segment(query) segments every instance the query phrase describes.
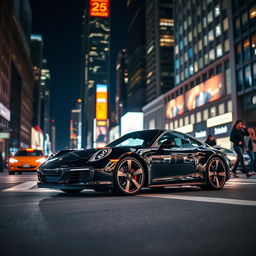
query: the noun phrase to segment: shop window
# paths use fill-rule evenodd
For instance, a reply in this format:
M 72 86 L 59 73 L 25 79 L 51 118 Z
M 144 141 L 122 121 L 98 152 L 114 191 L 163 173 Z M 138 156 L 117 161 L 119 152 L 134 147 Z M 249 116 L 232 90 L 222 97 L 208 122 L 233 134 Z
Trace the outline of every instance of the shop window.
M 247 12 L 243 12 L 245 13 L 242 13 L 241 18 L 241 25 L 242 31 L 243 31 L 247 30 L 248 20 Z
M 203 110 L 203 120 L 207 120 L 209 118 L 209 114 L 208 109 L 204 109 L 206 110 Z
M 256 56 L 256 33 L 254 33 L 251 37 L 251 52 L 252 56 Z
M 190 117 L 190 123 L 193 124 L 195 123 L 195 114 L 191 114 Z
M 243 57 L 245 61 L 249 59 L 250 59 L 250 47 L 249 38 L 246 38 L 243 42 Z
M 221 34 L 221 27 L 219 23 L 217 26 L 216 24 L 215 31 L 216 37 L 220 36 Z
M 169 124 L 167 122 L 165 125 L 165 129 L 168 130 L 169 130 Z
M 241 30 L 240 23 L 240 17 L 237 17 L 235 20 L 235 35 L 238 36 L 239 35 Z
M 182 127 L 183 125 L 183 118 L 179 119 L 179 127 Z
M 216 106 L 214 106 L 210 108 L 210 115 L 211 117 L 215 117 L 217 115 L 216 112 Z
M 216 16 L 217 18 L 220 14 L 220 5 L 216 5 L 214 9 L 215 18 Z
M 187 115 L 184 119 L 185 123 L 185 125 L 188 125 L 189 123 L 189 117 Z
M 174 123 L 174 129 L 178 128 L 178 120 L 175 120 Z
M 248 88 L 252 86 L 252 82 L 251 69 L 250 65 L 247 65 L 244 69 L 244 82 L 245 88 Z
M 200 111 L 196 113 L 196 122 L 199 123 L 202 121 L 201 112 Z
M 173 122 L 170 122 L 169 126 L 172 131 L 173 128 Z
M 253 83 L 255 87 L 256 84 L 256 62 L 254 62 L 253 65 Z
M 218 114 L 221 115 L 225 113 L 225 107 L 224 103 L 220 103 L 222 104 L 219 104 L 218 109 Z
M 224 31 L 228 30 L 229 27 L 228 22 L 228 18 L 225 18 L 223 21 L 223 27 Z
M 229 39 L 226 39 L 224 42 L 224 49 L 225 53 L 229 51 L 230 49 L 230 44 Z
M 242 60 L 241 44 L 239 42 L 238 45 L 237 43 L 235 47 L 236 57 L 236 62 L 237 64 L 241 62 Z
M 250 25 L 253 26 L 256 24 L 256 4 L 255 4 L 251 6 L 249 10 Z
M 232 102 L 230 99 L 227 103 L 227 112 L 232 112 L 233 111 Z
M 242 69 L 239 69 L 236 74 L 237 82 L 237 91 L 242 91 L 243 87 L 243 74 Z
M 222 46 L 221 44 L 217 45 L 216 50 L 216 52 L 217 58 L 222 56 L 223 52 L 222 51 Z

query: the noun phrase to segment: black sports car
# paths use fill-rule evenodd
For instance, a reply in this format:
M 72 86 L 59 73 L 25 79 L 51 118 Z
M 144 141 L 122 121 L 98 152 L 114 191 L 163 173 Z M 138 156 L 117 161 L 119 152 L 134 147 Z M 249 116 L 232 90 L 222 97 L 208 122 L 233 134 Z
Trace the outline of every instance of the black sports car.
M 157 130 L 146 130 L 129 133 L 123 136 L 102 148 L 74 151 L 63 154 L 58 154 L 49 159 L 38 168 L 38 187 L 60 189 L 65 192 L 77 193 L 86 188 L 92 188 L 96 191 L 100 191 L 111 190 L 117 193 L 127 195 L 133 195 L 137 193 L 144 187 L 158 187 L 192 185 L 199 186 L 204 189 L 217 190 L 221 189 L 230 177 L 229 161 L 225 154 L 220 151 L 208 146 L 192 137 L 175 131 Z

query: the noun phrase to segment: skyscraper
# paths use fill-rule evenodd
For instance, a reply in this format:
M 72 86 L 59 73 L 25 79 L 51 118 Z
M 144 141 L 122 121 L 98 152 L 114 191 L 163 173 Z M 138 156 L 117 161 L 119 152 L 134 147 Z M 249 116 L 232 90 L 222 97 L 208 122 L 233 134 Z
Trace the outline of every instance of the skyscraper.
M 97 144 L 96 140 L 99 131 L 104 132 L 105 138 L 108 138 L 108 105 L 109 77 L 109 63 L 110 41 L 110 0 L 87 0 L 83 18 L 82 50 L 82 90 L 81 94 L 82 104 L 82 147 L 86 148 L 94 146 Z
M 147 102 L 151 102 L 151 101 L 174 87 L 174 15 L 173 17 L 174 1 L 172 0 L 146 0 L 145 20 L 146 26 L 146 68 L 147 84 L 146 88 Z

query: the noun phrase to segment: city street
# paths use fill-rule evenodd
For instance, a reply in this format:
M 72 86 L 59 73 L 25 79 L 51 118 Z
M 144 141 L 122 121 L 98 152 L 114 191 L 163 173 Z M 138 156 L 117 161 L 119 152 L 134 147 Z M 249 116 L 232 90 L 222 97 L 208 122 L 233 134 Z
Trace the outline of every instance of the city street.
M 0 227 L 1 255 L 123 255 L 255 255 L 256 247 L 256 176 L 246 179 L 241 173 L 238 179 L 231 179 L 226 185 L 222 191 L 203 191 L 198 188 L 187 187 L 183 188 L 170 188 L 160 191 L 145 189 L 139 195 L 130 197 L 122 197 L 107 193 L 97 193 L 91 190 L 85 190 L 77 195 L 68 195 L 59 191 L 44 189 L 38 189 L 36 185 L 37 178 L 36 173 L 10 176 L 6 172 L 0 174 Z

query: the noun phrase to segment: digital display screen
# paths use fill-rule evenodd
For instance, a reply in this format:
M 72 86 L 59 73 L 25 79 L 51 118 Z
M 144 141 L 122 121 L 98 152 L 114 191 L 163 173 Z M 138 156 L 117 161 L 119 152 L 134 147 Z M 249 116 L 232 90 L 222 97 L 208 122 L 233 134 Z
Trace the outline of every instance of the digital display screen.
M 90 0 L 90 16 L 93 17 L 109 17 L 110 15 L 110 0 Z
M 181 95 L 177 97 L 168 102 L 166 109 L 166 118 L 172 118 L 176 116 L 184 113 L 184 97 L 185 96 Z
M 107 85 L 105 84 L 97 84 L 96 87 L 96 120 L 107 120 L 108 118 L 108 100 Z

